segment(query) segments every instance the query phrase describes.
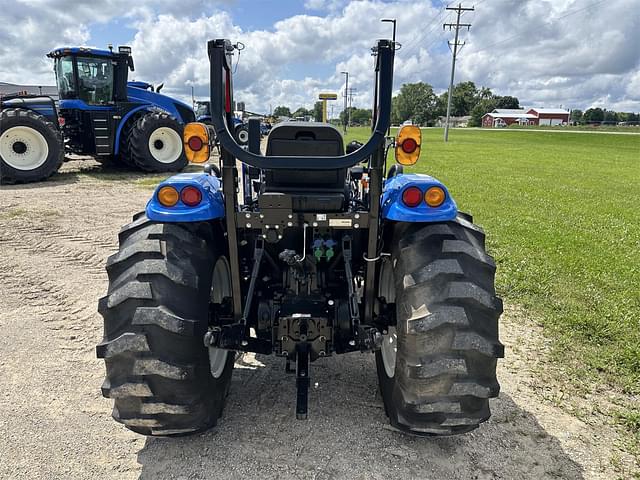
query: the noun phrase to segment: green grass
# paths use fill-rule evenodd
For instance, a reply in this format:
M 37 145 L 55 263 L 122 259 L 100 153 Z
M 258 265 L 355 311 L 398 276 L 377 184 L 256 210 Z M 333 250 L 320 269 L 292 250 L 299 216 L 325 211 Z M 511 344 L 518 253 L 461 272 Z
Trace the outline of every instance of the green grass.
M 640 133 L 640 126 L 618 126 L 612 125 L 598 126 L 582 125 L 559 127 L 561 126 L 522 126 L 514 124 L 508 127 L 509 129 L 532 130 L 541 130 L 564 131 L 578 131 L 601 132 L 611 132 L 634 133 Z
M 409 170 L 434 175 L 447 185 L 461 210 L 469 212 L 487 230 L 489 249 L 498 262 L 497 289 L 508 302 L 521 305 L 543 324 L 553 342 L 555 358 L 573 372 L 574 380 L 586 384 L 596 381 L 608 383 L 630 394 L 640 394 L 640 136 L 566 134 L 503 132 L 457 129 L 451 131 L 448 145 L 442 142 L 442 129 L 423 130 L 423 148 L 420 162 Z M 346 139 L 367 139 L 368 130 L 351 129 Z

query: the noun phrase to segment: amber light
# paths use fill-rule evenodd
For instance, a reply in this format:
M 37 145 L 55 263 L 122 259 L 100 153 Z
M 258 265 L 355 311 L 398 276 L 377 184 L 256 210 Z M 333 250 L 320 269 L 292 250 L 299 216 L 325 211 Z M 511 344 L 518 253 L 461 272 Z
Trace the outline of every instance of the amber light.
M 403 125 L 400 129 L 396 138 L 395 158 L 398 163 L 402 165 L 414 165 L 418 160 L 420 156 L 421 144 L 421 132 L 420 128 L 414 125 Z
M 180 196 L 182 201 L 185 205 L 193 207 L 199 204 L 202 199 L 202 195 L 199 189 L 192 186 L 188 186 L 181 190 Z
M 209 132 L 207 127 L 205 124 L 197 122 L 186 123 L 184 130 L 183 137 L 185 155 L 190 163 L 204 163 L 208 161 L 210 153 L 209 140 Z
M 427 204 L 432 207 L 439 207 L 444 201 L 446 197 L 444 190 L 442 188 L 434 186 L 428 189 L 424 197 Z
M 423 197 L 423 192 L 417 187 L 413 186 L 405 189 L 402 194 L 402 200 L 405 205 L 411 208 L 417 207 L 422 201 Z
M 176 205 L 179 199 L 179 193 L 174 187 L 170 186 L 165 186 L 160 188 L 157 194 L 157 197 L 160 204 L 166 207 L 172 207 Z

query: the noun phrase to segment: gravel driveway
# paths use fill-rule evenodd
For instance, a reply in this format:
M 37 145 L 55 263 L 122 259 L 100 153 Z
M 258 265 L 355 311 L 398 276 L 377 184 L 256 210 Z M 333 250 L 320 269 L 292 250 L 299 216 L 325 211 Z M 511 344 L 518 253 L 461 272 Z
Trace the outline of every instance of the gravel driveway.
M 97 299 L 105 294 L 107 286 L 104 264 L 107 256 L 115 251 L 117 231 L 138 211 L 142 210 L 152 190 L 139 186 L 140 174 L 102 171 L 94 161 L 70 161 L 51 181 L 23 186 L 0 187 L 0 478 L 15 479 L 245 478 L 364 479 L 468 479 L 615 478 L 621 474 L 611 470 L 611 456 L 626 458 L 615 446 L 615 433 L 606 426 L 579 421 L 545 398 L 536 387 L 535 364 L 546 353 L 540 331 L 515 308 L 507 305 L 500 332 L 507 354 L 498 369 L 503 393 L 492 404 L 493 418 L 471 434 L 447 438 L 412 438 L 392 430 L 387 423 L 377 385 L 373 354 L 355 354 L 329 358 L 313 363 L 309 421 L 295 421 L 295 377 L 285 373 L 281 358 L 247 355 L 236 367 L 224 416 L 214 431 L 178 439 L 146 438 L 130 432 L 110 418 L 111 402 L 99 394 L 105 367 L 95 356 L 95 346 L 102 337 L 102 319 L 97 313 Z

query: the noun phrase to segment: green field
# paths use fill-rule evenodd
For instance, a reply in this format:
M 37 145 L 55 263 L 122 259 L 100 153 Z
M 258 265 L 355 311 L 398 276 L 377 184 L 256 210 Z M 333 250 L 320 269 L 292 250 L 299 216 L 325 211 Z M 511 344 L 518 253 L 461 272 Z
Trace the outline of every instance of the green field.
M 534 318 L 542 323 L 553 342 L 556 358 L 565 364 L 577 383 L 589 384 L 598 383 L 608 384 L 628 394 L 640 394 L 640 136 L 531 132 L 503 132 L 457 129 L 450 131 L 450 143 L 444 145 L 440 128 L 423 130 L 423 147 L 420 163 L 409 170 L 434 175 L 448 186 L 460 209 L 471 213 L 487 232 L 489 249 L 498 262 L 498 290 L 508 303 L 521 305 Z M 362 141 L 368 137 L 368 129 L 350 130 L 346 140 L 356 138 Z
M 538 130 L 561 131 L 575 131 L 598 132 L 632 133 L 640 133 L 640 126 L 623 126 L 609 125 L 601 126 L 581 125 L 560 127 L 558 126 L 528 126 L 510 125 L 508 129 L 529 130 Z

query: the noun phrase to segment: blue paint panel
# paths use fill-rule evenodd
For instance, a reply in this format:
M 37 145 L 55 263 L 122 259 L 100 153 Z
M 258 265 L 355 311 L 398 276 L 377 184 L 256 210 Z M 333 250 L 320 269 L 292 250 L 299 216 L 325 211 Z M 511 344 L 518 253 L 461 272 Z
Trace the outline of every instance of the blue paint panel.
M 147 204 L 146 209 L 147 216 L 150 220 L 167 223 L 178 222 L 193 222 L 206 221 L 224 217 L 224 202 L 221 190 L 221 181 L 217 177 L 202 173 L 184 173 L 173 176 L 159 184 L 152 197 Z M 157 201 L 157 193 L 163 186 L 173 186 L 179 191 L 188 186 L 194 186 L 202 192 L 202 200 L 199 206 L 189 207 L 180 201 L 173 207 L 164 207 Z
M 128 82 L 127 87 L 127 94 L 130 102 L 136 102 L 144 104 L 151 104 L 166 111 L 180 122 L 185 124 L 185 119 L 183 119 L 175 105 L 179 104 L 192 112 L 192 107 L 180 101 L 159 93 L 153 92 L 144 88 L 147 84 L 143 82 Z
M 406 222 L 437 222 L 453 220 L 457 214 L 457 205 L 444 185 L 439 181 L 431 176 L 420 174 L 401 174 L 386 180 L 383 187 L 383 194 L 381 200 L 381 214 L 384 219 Z M 443 189 L 446 195 L 444 203 L 439 207 L 430 207 L 423 201 L 419 206 L 412 208 L 405 206 L 400 197 L 405 188 L 415 186 L 421 189 L 424 194 L 431 186 L 437 186 Z
M 115 138 L 115 149 L 114 154 L 119 154 L 120 140 L 121 133 L 128 119 L 137 112 L 141 110 L 146 110 L 150 107 L 147 103 L 131 110 L 123 117 L 118 125 L 118 127 Z
M 65 99 L 59 101 L 59 105 L 60 109 L 75 109 L 85 111 L 114 111 L 116 107 L 112 106 L 94 105 L 90 105 L 79 99 Z

